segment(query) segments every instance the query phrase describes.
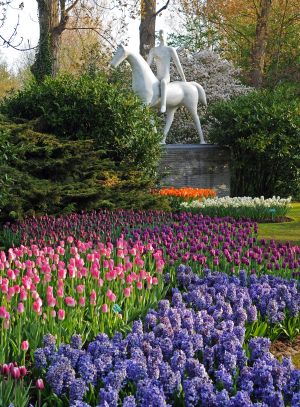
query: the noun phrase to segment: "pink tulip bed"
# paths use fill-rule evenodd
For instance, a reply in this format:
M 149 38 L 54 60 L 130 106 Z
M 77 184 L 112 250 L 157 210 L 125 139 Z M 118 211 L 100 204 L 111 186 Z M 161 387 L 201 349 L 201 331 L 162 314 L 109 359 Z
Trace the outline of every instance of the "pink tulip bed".
M 300 332 L 300 248 L 291 244 L 257 239 L 257 224 L 252 221 L 204 217 L 199 214 L 146 211 L 108 211 L 104 210 L 56 217 L 48 216 L 27 219 L 18 223 L 5 225 L 5 233 L 19 238 L 19 245 L 0 252 L 0 366 L 0 406 L 82 406 L 213 406 L 300 406 L 300 371 L 289 365 L 290 370 L 274 360 L 266 345 L 261 351 L 261 359 L 266 361 L 266 367 L 257 369 L 250 351 L 258 346 L 254 341 L 259 337 L 273 340 L 279 337 L 294 339 Z M 208 362 L 207 356 L 225 337 L 226 332 L 235 334 L 230 340 L 241 360 L 233 365 L 226 361 Z M 270 387 L 271 380 L 265 371 L 274 378 L 268 394 L 256 388 L 254 378 L 247 386 L 241 372 L 255 368 Z M 202 346 L 192 343 L 185 348 L 177 337 L 182 330 L 181 336 L 187 335 L 200 341 Z M 184 309 L 190 310 L 194 322 L 184 322 Z M 172 312 L 158 311 L 173 298 Z M 272 369 L 282 376 L 282 386 L 276 382 Z M 208 385 L 210 397 L 202 395 L 199 389 Z M 180 304 L 174 303 L 174 292 L 183 296 Z M 209 328 L 206 334 L 214 336 L 204 340 L 206 323 Z M 294 381 L 293 388 L 285 387 L 290 379 Z M 160 360 L 157 369 L 153 360 L 156 356 Z M 197 362 L 201 367 L 190 367 Z M 232 294 L 226 295 L 229 286 Z

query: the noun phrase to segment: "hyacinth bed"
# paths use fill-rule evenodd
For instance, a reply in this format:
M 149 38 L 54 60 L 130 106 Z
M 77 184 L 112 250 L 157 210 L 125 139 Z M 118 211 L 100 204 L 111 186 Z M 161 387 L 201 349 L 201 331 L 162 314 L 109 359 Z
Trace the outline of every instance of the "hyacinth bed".
M 68 406 L 270 406 L 300 406 L 300 371 L 294 368 L 290 360 L 277 361 L 270 353 L 270 341 L 280 337 L 292 340 L 300 334 L 300 247 L 257 239 L 257 224 L 250 221 L 238 221 L 231 218 L 212 218 L 190 213 L 180 213 L 117 211 L 104 211 L 55 217 L 32 218 L 13 225 L 6 225 L 6 233 L 19 237 L 19 246 L 0 253 L 0 295 L 1 351 L 0 399 L 19 407 L 31 405 Z
M 250 219 L 258 221 L 272 221 L 281 220 L 286 217 L 288 210 L 291 206 L 291 197 L 287 198 L 274 197 L 265 199 L 263 196 L 259 198 L 243 197 L 205 197 L 200 201 L 196 199 L 188 202 L 181 202 L 179 207 L 183 210 L 201 213 L 208 216 L 219 217 L 231 216 L 237 219 Z

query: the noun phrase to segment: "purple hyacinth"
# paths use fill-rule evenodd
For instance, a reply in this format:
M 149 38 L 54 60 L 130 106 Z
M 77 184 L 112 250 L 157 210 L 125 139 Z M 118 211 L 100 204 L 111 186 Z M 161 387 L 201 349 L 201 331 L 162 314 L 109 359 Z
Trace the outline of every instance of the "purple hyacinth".
M 134 396 L 128 396 L 124 398 L 123 403 L 123 407 L 136 407 L 136 401 Z
M 61 395 L 66 393 L 69 389 L 71 384 L 75 378 L 75 372 L 71 365 L 70 361 L 65 357 L 61 357 L 60 359 L 50 366 L 46 376 L 47 382 L 52 388 L 57 395 Z
M 73 380 L 70 386 L 69 396 L 70 398 L 70 403 L 72 403 L 76 401 L 82 401 L 85 394 L 88 389 L 85 382 L 81 379 L 79 378 L 74 380 Z
M 35 364 L 37 368 L 42 368 L 42 369 L 47 367 L 47 359 L 43 348 L 37 348 L 34 353 Z

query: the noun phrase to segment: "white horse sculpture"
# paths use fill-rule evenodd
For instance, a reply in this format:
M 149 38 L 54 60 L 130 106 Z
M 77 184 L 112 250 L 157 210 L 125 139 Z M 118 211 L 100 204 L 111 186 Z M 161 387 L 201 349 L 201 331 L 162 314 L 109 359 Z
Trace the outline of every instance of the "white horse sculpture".
M 207 107 L 206 95 L 202 86 L 195 82 L 174 81 L 168 84 L 167 89 L 166 123 L 164 128 L 162 144 L 165 144 L 167 135 L 173 122 L 175 112 L 180 106 L 184 106 L 189 111 L 191 115 L 200 138 L 200 143 L 205 145 L 205 141 L 197 111 L 198 100 Z M 132 69 L 132 86 L 133 90 L 141 99 L 146 105 L 155 106 L 160 106 L 160 82 L 156 77 L 147 63 L 141 55 L 130 50 L 123 45 L 119 45 L 111 62 L 112 67 L 116 67 L 122 62 L 127 59 Z

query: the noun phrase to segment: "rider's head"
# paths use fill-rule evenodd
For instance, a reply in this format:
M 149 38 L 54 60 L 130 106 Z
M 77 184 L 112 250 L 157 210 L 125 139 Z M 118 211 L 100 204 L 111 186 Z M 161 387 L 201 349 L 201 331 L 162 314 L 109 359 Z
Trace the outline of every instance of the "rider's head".
M 159 30 L 159 37 L 160 43 L 165 44 L 166 40 L 166 35 L 164 31 L 165 30 L 160 29 L 162 30 Z

